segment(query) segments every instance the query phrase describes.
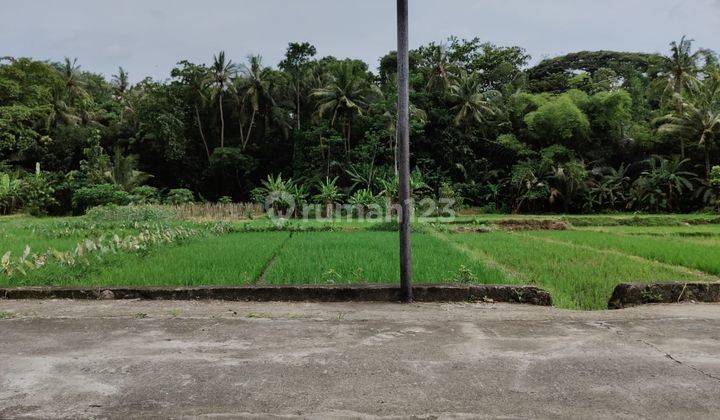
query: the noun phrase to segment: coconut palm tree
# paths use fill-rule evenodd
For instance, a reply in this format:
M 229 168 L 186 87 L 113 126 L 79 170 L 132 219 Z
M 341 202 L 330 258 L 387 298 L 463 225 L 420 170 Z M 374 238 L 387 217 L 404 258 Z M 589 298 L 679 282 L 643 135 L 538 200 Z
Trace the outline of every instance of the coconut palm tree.
M 667 83 L 662 97 L 673 101 L 675 110 L 678 114 L 682 114 L 683 110 L 683 105 L 682 96 L 684 92 L 690 91 L 696 88 L 698 83 L 697 75 L 699 63 L 702 57 L 707 57 L 709 53 L 707 50 L 701 49 L 694 52 L 692 47 L 694 41 L 683 36 L 679 42 L 670 43 L 671 53 L 669 57 L 665 57 L 662 66 L 662 71 L 667 77 Z M 681 156 L 685 159 L 686 152 L 685 143 L 685 139 L 681 138 Z
M 317 52 L 316 47 L 306 42 L 304 43 L 293 43 L 289 44 L 286 54 L 286 58 L 279 64 L 279 68 L 283 71 L 287 78 L 292 92 L 294 105 L 294 115 L 297 130 L 301 130 L 302 110 L 302 99 L 306 92 L 309 84 L 311 82 L 310 71 L 313 66 L 311 61 Z
M 453 62 L 448 53 L 447 45 L 443 44 L 437 45 L 432 44 L 428 48 L 428 53 L 424 61 L 424 67 L 428 69 L 426 89 L 430 92 L 435 92 L 444 94 L 450 90 L 454 82 L 455 76 L 459 68 L 457 64 Z
M 73 126 L 78 124 L 82 121 L 73 107 L 69 106 L 66 100 L 67 95 L 62 87 L 52 88 L 51 97 L 51 107 L 46 116 L 46 128 L 57 127 L 63 124 Z
M 245 115 L 246 107 L 249 106 L 250 110 L 250 118 L 247 133 L 244 133 L 242 120 L 240 124 L 242 140 L 242 149 L 245 149 L 251 137 L 256 121 L 258 114 L 261 110 L 261 105 L 266 104 L 270 112 L 275 104 L 272 98 L 269 78 L 271 72 L 270 68 L 262 67 L 262 56 L 249 56 L 249 62 L 241 68 L 242 77 L 237 79 L 235 85 L 236 96 L 240 105 L 240 114 L 241 118 Z
M 340 118 L 343 122 L 343 136 L 345 140 L 345 149 L 347 154 L 350 150 L 350 143 L 352 131 L 353 120 L 355 116 L 362 116 L 367 108 L 371 98 L 376 92 L 369 82 L 363 69 L 349 61 L 339 62 L 333 69 L 326 85 L 312 92 L 311 96 L 317 100 L 317 114 L 321 118 L 331 113 L 331 126 L 335 125 Z
M 115 96 L 118 101 L 123 102 L 127 92 L 129 90 L 130 86 L 128 73 L 122 68 L 124 67 L 119 67 L 118 73 L 117 75 L 113 75 L 111 83 L 113 87 Z
M 192 101 L 195 118 L 208 160 L 210 160 L 211 152 L 203 127 L 200 109 L 206 107 L 207 97 L 206 85 L 203 80 L 208 76 L 204 72 L 204 65 L 200 72 L 195 72 L 191 74 L 187 80 L 192 97 Z
M 396 89 L 391 89 L 386 93 L 379 91 L 379 100 L 382 104 L 385 110 L 382 116 L 385 123 L 385 133 L 390 142 L 390 147 L 393 151 L 394 155 L 394 167 L 395 175 L 398 176 L 397 124 L 398 120 L 397 99 L 397 93 Z M 426 123 L 428 117 L 426 112 L 410 102 L 409 107 L 409 113 L 411 121 L 422 124 Z M 393 83 L 388 86 L 393 86 L 397 83 Z
M 463 72 L 458 79 L 456 83 L 451 86 L 449 93 L 449 99 L 456 104 L 453 108 L 455 115 L 454 123 L 458 126 L 464 126 L 469 128 L 476 124 L 485 122 L 487 118 L 497 114 L 497 110 L 493 103 L 491 98 L 499 96 L 499 92 L 493 91 L 485 91 L 482 83 L 479 77 Z
M 658 131 L 676 136 L 684 140 L 696 141 L 698 145 L 704 149 L 706 177 L 710 177 L 711 167 L 710 151 L 720 133 L 720 70 L 714 70 L 699 84 L 696 90 L 690 93 L 686 100 L 678 96 L 677 100 L 683 103 L 682 112 L 667 116 L 661 119 L 662 125 Z
M 223 148 L 225 143 L 225 124 L 223 106 L 223 101 L 225 92 L 232 87 L 233 79 L 237 72 L 237 66 L 230 60 L 226 59 L 225 52 L 221 50 L 213 59 L 213 63 L 205 82 L 211 87 L 214 97 L 217 101 L 219 108 L 219 112 L 221 123 L 221 136 L 220 147 Z
M 85 89 L 86 85 L 82 78 L 81 68 L 77 63 L 77 58 L 72 60 L 65 56 L 64 62 L 61 68 L 61 75 L 65 84 L 66 91 L 69 99 L 69 105 L 74 106 L 80 101 L 89 96 Z
M 197 126 L 206 154 L 208 161 L 211 157 L 212 151 L 206 136 L 201 115 L 201 111 L 207 108 L 209 96 L 207 78 L 208 80 L 209 70 L 205 65 L 198 65 L 185 61 L 181 61 L 178 68 L 172 70 L 172 76 L 180 80 L 186 87 L 186 102 L 192 107 L 195 123 Z

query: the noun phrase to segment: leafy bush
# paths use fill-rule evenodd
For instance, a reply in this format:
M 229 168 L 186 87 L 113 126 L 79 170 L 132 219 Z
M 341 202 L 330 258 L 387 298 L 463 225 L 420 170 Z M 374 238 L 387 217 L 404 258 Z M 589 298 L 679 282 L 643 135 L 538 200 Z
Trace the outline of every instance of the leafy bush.
M 176 205 L 192 203 L 195 201 L 194 193 L 187 189 L 171 189 L 165 199 L 165 203 L 168 204 Z
M 218 199 L 218 204 L 232 204 L 233 202 L 233 201 L 232 197 L 227 196 L 223 196 Z
M 453 204 L 452 206 L 454 210 L 462 207 L 463 203 L 463 197 L 458 194 L 458 193 L 449 182 L 442 182 L 439 189 L 439 199 L 444 200 L 449 203 L 452 202 Z
M 131 200 L 133 204 L 159 204 L 160 200 L 159 197 L 159 193 L 157 188 L 149 186 L 140 186 L 132 189 L 131 194 Z
M 25 210 L 32 215 L 37 216 L 47 215 L 51 207 L 58 204 L 54 197 L 55 190 L 40 169 L 40 164 L 36 164 L 36 169 L 35 174 L 28 177 L 24 186 L 23 202 Z
M 715 188 L 720 188 L 720 166 L 713 166 L 710 173 L 709 180 L 710 186 L 714 187 Z
M 348 203 L 354 207 L 356 214 L 365 214 L 369 210 L 371 206 L 375 206 L 378 205 L 378 197 L 373 194 L 371 190 L 367 189 L 362 189 L 357 191 L 349 198 Z
M 566 145 L 573 144 L 578 144 L 589 137 L 590 131 L 590 123 L 587 117 L 583 112 L 569 96 L 562 96 L 554 100 L 543 105 L 536 111 L 529 114 L 524 118 L 530 132 L 544 144 L 551 144 L 554 142 L 561 142 Z
M 81 188 L 73 193 L 72 202 L 73 207 L 78 214 L 80 214 L 93 207 L 108 205 L 126 205 L 130 203 L 131 199 L 130 195 L 118 186 L 111 184 L 100 184 Z

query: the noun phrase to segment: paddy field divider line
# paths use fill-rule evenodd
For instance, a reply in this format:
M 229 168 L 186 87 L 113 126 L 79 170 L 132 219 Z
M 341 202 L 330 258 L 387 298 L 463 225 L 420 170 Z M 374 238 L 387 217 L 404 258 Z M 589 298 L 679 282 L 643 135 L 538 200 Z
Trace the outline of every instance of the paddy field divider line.
M 435 238 L 444 242 L 449 245 L 454 249 L 484 264 L 489 268 L 498 270 L 509 279 L 514 279 L 524 284 L 535 284 L 535 281 L 528 275 L 515 269 L 515 268 L 502 264 L 496 260 L 489 254 L 484 251 L 474 249 L 464 244 L 459 244 L 451 240 L 450 235 L 439 231 L 435 229 L 428 229 L 428 232 Z
M 708 245 L 700 240 L 717 240 L 720 246 L 720 233 L 714 233 L 710 232 L 706 235 L 690 236 L 677 233 L 661 233 L 639 232 L 616 232 L 609 230 L 576 229 L 575 229 L 572 231 L 584 232 L 600 233 L 615 236 L 632 238 L 645 237 L 667 239 L 671 239 L 692 244 L 701 245 Z
M 274 264 L 278 257 L 281 251 L 282 251 L 293 236 L 293 232 L 290 231 L 288 236 L 276 249 L 271 257 L 263 268 L 255 282 L 252 284 L 259 285 L 265 285 L 265 278 L 267 273 Z
M 623 257 L 646 264 L 664 268 L 684 274 L 695 276 L 709 282 L 715 282 L 720 281 L 720 277 L 711 274 L 700 270 L 680 265 L 675 265 L 660 261 L 625 252 L 615 249 L 607 249 L 599 248 L 587 245 L 581 245 L 565 241 L 532 235 L 525 233 L 512 232 L 511 234 L 522 236 L 526 238 L 550 244 L 561 245 L 576 249 Z

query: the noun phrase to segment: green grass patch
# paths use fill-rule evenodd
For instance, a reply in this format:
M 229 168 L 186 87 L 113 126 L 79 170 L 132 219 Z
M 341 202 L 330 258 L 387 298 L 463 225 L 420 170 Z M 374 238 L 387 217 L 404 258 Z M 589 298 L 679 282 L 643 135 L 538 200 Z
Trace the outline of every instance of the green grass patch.
M 16 274 L 12 277 L 0 276 L 0 287 L 54 286 L 58 287 L 79 286 L 170 286 L 227 285 L 245 285 L 255 282 L 274 254 L 291 234 L 283 232 L 232 234 L 220 236 L 203 236 L 132 253 L 122 252 L 91 256 L 73 266 L 63 265 L 53 261 L 41 269 L 27 271 L 27 275 Z
M 78 242 L 90 238 L 135 235 L 141 230 L 176 226 L 191 227 L 200 235 L 133 251 L 86 255 L 79 264 L 70 266 L 54 261 L 25 275 L 0 276 L 0 287 L 41 286 L 153 286 L 246 285 L 260 281 L 266 284 L 395 284 L 399 282 L 398 239 L 395 224 L 343 220 L 302 222 L 292 221 L 280 227 L 268 220 L 224 223 L 221 230 L 213 223 L 180 222 L 154 209 L 106 209 L 86 217 L 60 218 L 0 217 L 0 256 L 10 250 L 16 259 L 28 244 L 35 253 L 52 248 L 62 251 L 74 249 Z M 557 306 L 572 309 L 604 309 L 616 284 L 629 282 L 684 281 L 711 281 L 720 275 L 720 225 L 713 224 L 713 215 L 656 216 L 517 216 L 493 215 L 461 219 L 460 224 L 491 225 L 503 220 L 564 220 L 586 226 L 567 231 L 501 232 L 452 234 L 444 233 L 457 226 L 448 224 L 414 224 L 413 229 L 413 262 L 415 283 L 485 283 L 536 284 L 552 292 Z
M 28 217 L 11 217 L 0 219 L 0 256 L 9 251 L 16 255 L 22 253 L 25 247 L 29 245 L 35 251 L 45 250 L 52 248 L 64 250 L 73 247 L 81 240 L 85 238 L 85 232 L 71 229 L 65 229 L 59 225 L 70 219 L 36 219 Z
M 378 232 L 359 232 L 351 234 L 327 232 L 329 233 L 297 233 L 280 252 L 277 259 L 266 274 L 266 282 L 274 284 L 326 284 L 349 283 L 397 283 L 399 279 L 398 237 L 396 233 Z M 501 272 L 484 266 L 481 262 L 472 260 L 447 244 L 427 234 L 412 234 L 414 279 L 416 283 L 447 283 L 459 281 L 476 282 L 490 284 L 505 283 L 507 280 Z
M 607 250 L 615 250 L 623 253 L 642 257 L 648 259 L 674 265 L 697 269 L 715 275 L 720 275 L 720 244 L 715 238 L 704 242 L 699 242 L 693 239 L 688 240 L 672 235 L 664 236 L 622 235 L 600 232 L 568 232 L 532 232 L 533 236 L 553 239 L 569 243 Z
M 275 253 L 289 237 L 289 233 L 279 232 L 253 233 L 233 234 L 197 239 L 178 246 L 171 246 L 146 256 L 136 255 L 127 256 L 113 260 L 97 273 L 90 274 L 84 282 L 95 285 L 117 286 L 122 285 L 175 286 L 222 285 L 245 285 L 254 283 Z
M 550 291 L 553 295 L 556 306 L 571 309 L 598 310 L 606 308 L 608 300 L 617 284 L 625 282 L 645 282 L 681 280 L 698 280 L 700 278 L 689 276 L 681 270 L 650 264 L 643 264 L 630 257 L 608 253 L 603 253 L 579 248 L 570 244 L 547 243 L 540 238 L 526 235 L 501 232 L 495 232 L 484 234 L 457 234 L 450 238 L 472 249 L 485 253 L 499 263 L 532 279 L 540 286 Z

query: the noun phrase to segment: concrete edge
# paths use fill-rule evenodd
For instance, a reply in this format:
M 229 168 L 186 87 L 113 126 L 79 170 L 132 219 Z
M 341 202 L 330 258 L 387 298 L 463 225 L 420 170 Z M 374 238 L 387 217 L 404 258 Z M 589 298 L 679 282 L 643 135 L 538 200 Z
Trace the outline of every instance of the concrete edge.
M 146 300 L 224 300 L 229 301 L 292 302 L 396 302 L 400 300 L 399 287 L 386 285 L 370 285 L 350 286 L 254 286 L 232 287 L 191 287 L 173 288 L 151 287 L 120 287 L 66 288 L 44 287 L 8 288 L 0 289 L 0 299 L 44 299 L 117 300 L 139 299 Z M 490 285 L 419 285 L 413 287 L 415 302 L 466 302 L 489 301 L 501 303 L 516 303 L 543 306 L 552 306 L 552 297 L 549 292 L 534 286 Z
M 621 309 L 640 305 L 665 303 L 666 304 L 686 302 L 713 303 L 720 303 L 720 283 L 696 283 L 674 282 L 676 283 L 634 284 L 621 284 L 616 287 L 608 304 L 608 309 Z

